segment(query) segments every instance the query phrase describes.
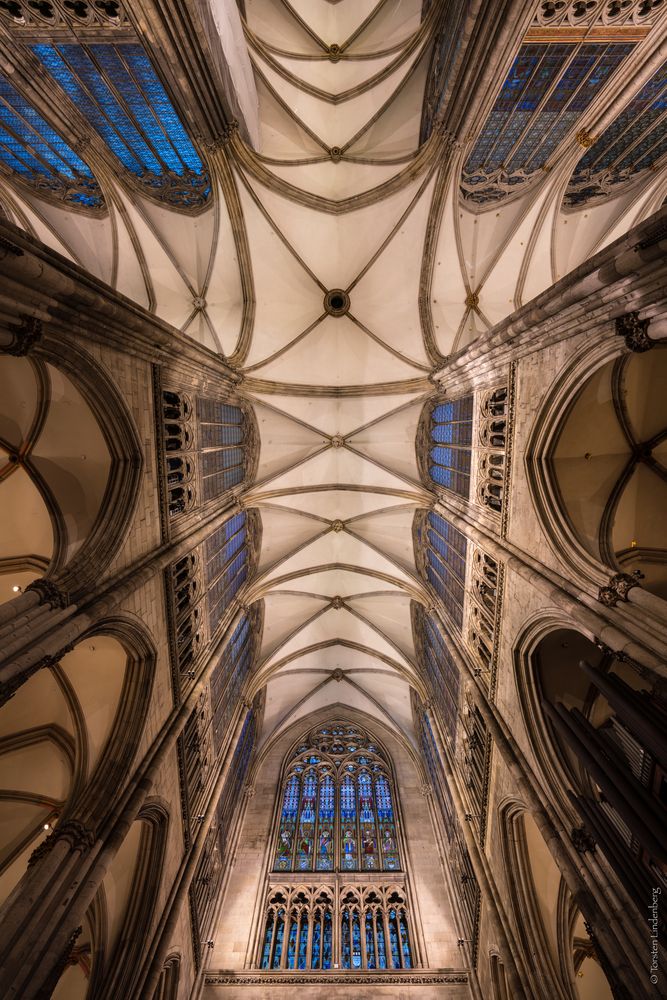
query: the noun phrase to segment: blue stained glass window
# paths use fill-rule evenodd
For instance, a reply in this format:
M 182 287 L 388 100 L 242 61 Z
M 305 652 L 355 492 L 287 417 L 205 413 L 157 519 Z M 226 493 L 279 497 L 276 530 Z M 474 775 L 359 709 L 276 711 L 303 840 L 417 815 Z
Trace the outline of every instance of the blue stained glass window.
M 329 775 L 321 779 L 319 795 L 318 857 L 317 864 L 317 870 L 332 870 L 334 863 L 334 830 L 335 788 L 333 778 Z
M 296 857 L 297 869 L 302 870 L 312 870 L 313 864 L 313 847 L 315 827 L 315 814 L 317 790 L 317 776 L 315 771 L 311 770 L 305 774 L 303 779 L 302 796 Z
M 313 934 L 311 952 L 311 967 L 315 969 L 320 968 L 321 952 L 322 922 L 321 912 L 317 911 L 313 928 Z
M 449 522 L 433 512 L 429 512 L 425 532 L 421 532 L 419 542 L 426 547 L 426 575 L 441 601 L 453 623 L 460 629 L 463 621 L 467 548 L 467 538 Z
M 390 948 L 392 960 L 392 967 L 396 969 L 401 969 L 401 956 L 397 914 L 395 909 L 389 910 L 389 926 Z
M 355 909 L 352 913 L 352 968 L 361 968 L 362 964 L 361 943 L 361 935 L 359 914 Z
M 527 43 L 522 46 L 468 159 L 463 172 L 462 195 L 479 204 L 492 203 L 501 199 L 547 165 L 563 140 L 576 128 L 581 116 L 633 49 L 633 43 L 568 42 L 547 44 Z
M 264 947 L 262 954 L 261 968 L 266 969 L 270 968 L 270 956 L 273 937 L 274 914 L 270 911 L 266 924 Z
M 283 909 L 278 911 L 276 922 L 276 929 L 274 943 L 274 953 L 273 957 L 272 968 L 276 969 L 280 968 L 281 959 L 285 926 L 285 914 Z
M 355 869 L 357 864 L 356 843 L 356 792 L 353 778 L 347 774 L 341 782 L 340 791 L 341 852 L 341 868 L 346 869 Z
M 667 135 L 662 117 L 667 109 L 667 61 L 641 89 L 579 161 L 566 191 L 565 204 L 571 206 L 583 204 L 592 199 L 615 193 L 618 186 L 631 179 L 639 172 L 653 166 L 667 151 Z
M 367 964 L 369 969 L 375 969 L 376 967 L 375 947 L 373 929 L 373 916 L 371 911 L 367 911 L 365 919 L 366 953 L 367 957 Z
M 399 916 L 399 926 L 403 959 L 403 964 L 404 968 L 411 968 L 411 959 L 409 937 L 407 925 L 407 921 L 405 913 L 401 909 Z
M 70 205 L 97 208 L 104 204 L 102 193 L 89 167 L 6 79 L 0 76 L 0 161 L 11 171 L 40 191 L 47 193 Z
M 300 778 L 294 774 L 288 781 L 285 787 L 275 866 L 276 870 L 291 870 L 294 841 L 300 794 Z
M 298 969 L 302 970 L 306 969 L 308 940 L 308 915 L 304 912 L 301 917 L 299 935 L 298 958 Z
M 204 501 L 217 497 L 230 488 L 241 483 L 245 475 L 245 452 L 242 446 L 245 432 L 242 410 L 238 407 L 222 403 L 217 400 L 198 398 L 197 403 L 202 476 L 202 496 Z
M 385 941 L 384 924 L 382 914 L 378 911 L 376 914 L 376 933 L 378 949 L 378 968 L 383 969 L 387 969 L 387 959 Z
M 296 944 L 297 940 L 298 920 L 294 914 L 290 921 L 290 929 L 288 941 L 287 968 L 291 969 L 295 967 L 296 955 Z
M 341 956 L 343 968 L 351 968 L 351 945 L 350 922 L 351 916 L 348 910 L 343 910 L 342 916 L 341 939 Z
M 247 577 L 248 569 L 247 531 L 246 514 L 242 512 L 230 518 L 206 540 L 205 551 L 207 596 L 210 632 L 213 637 L 227 610 Z
M 252 665 L 253 659 L 253 645 L 249 618 L 244 614 L 224 649 L 219 662 L 212 672 L 210 685 L 212 712 L 212 730 L 214 746 L 217 754 L 222 747 L 233 715 L 236 710 L 243 685 Z
M 323 950 L 322 969 L 330 969 L 332 964 L 332 922 L 331 913 L 327 911 L 324 918 Z
M 193 207 L 205 204 L 210 194 L 210 181 L 199 157 L 142 46 L 134 43 L 112 44 L 88 44 L 33 44 L 32 51 L 85 116 L 123 166 L 138 178 L 146 188 L 161 196 L 171 204 Z
M 425 669 L 441 721 L 452 742 L 452 747 L 455 743 L 457 723 L 460 682 L 460 672 L 449 647 L 450 640 L 445 641 L 437 616 L 421 614 L 418 619 L 422 633 L 422 639 Z
M 394 794 L 386 763 L 377 747 L 359 734 L 358 742 L 346 744 L 341 758 L 332 755 L 339 743 L 328 734 L 317 731 L 308 742 L 302 743 L 291 757 L 283 791 L 282 810 L 274 863 L 275 871 L 317 871 L 400 870 L 395 821 Z M 345 748 L 353 754 L 360 750 L 359 757 L 345 756 Z
M 431 417 L 431 438 L 434 443 L 430 450 L 430 462 L 429 470 L 432 481 L 438 485 L 451 490 L 468 500 L 470 489 L 473 400 L 472 394 L 434 407 Z

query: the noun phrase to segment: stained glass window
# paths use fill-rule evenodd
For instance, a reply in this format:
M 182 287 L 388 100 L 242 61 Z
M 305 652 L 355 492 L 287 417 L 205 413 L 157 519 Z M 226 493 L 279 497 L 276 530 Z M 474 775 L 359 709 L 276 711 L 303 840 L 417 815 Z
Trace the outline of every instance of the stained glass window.
M 421 532 L 419 540 L 425 549 L 427 579 L 438 595 L 452 622 L 460 629 L 463 623 L 467 546 L 467 538 L 449 522 L 435 513 L 430 511 L 427 518 L 425 529 Z
M 417 619 L 417 627 L 420 633 L 419 638 L 423 654 L 423 664 L 437 709 L 443 726 L 454 746 L 456 739 L 460 685 L 460 672 L 450 649 L 450 640 L 445 638 L 441 625 L 436 615 L 427 615 L 420 610 Z
M 400 871 L 400 863 L 393 792 L 389 768 L 376 743 L 362 732 L 351 726 L 315 729 L 297 748 L 287 770 L 274 866 L 274 871 Z
M 0 162 L 13 173 L 36 189 L 69 205 L 90 208 L 101 208 L 104 203 L 102 193 L 89 167 L 64 140 L 36 111 L 32 106 L 4 77 L 0 76 Z
M 435 484 L 448 489 L 468 500 L 470 492 L 471 448 L 472 440 L 473 397 L 472 394 L 437 405 L 432 411 L 431 422 L 430 475 Z
M 205 544 L 206 575 L 209 621 L 211 636 L 215 633 L 234 597 L 247 578 L 248 564 L 246 513 L 242 512 L 233 516 L 208 538 Z
M 389 761 L 375 740 L 358 727 L 339 721 L 313 728 L 290 752 L 284 770 L 276 844 L 271 863 L 272 876 L 259 934 L 257 960 L 261 969 L 326 970 L 339 967 L 352 970 L 405 969 L 415 965 L 398 838 L 397 806 Z M 350 873 L 350 885 L 325 885 L 325 872 Z M 381 872 L 391 872 L 391 883 L 382 884 Z M 374 872 L 372 884 L 365 882 L 365 872 Z M 280 884 L 281 873 L 290 873 L 287 882 Z
M 555 42 L 549 44 L 527 43 L 522 46 L 465 165 L 461 185 L 463 197 L 479 204 L 491 204 L 507 196 L 545 167 L 564 139 L 577 127 L 583 113 L 598 95 L 633 49 L 633 43 Z
M 244 431 L 242 410 L 238 407 L 213 400 L 198 398 L 197 403 L 199 425 L 202 481 L 202 499 L 206 501 L 241 483 L 245 474 L 245 454 L 243 446 Z
M 211 189 L 210 180 L 198 155 L 142 46 L 134 43 L 113 44 L 95 43 L 84 45 L 76 43 L 34 44 L 32 50 L 42 64 L 84 115 L 122 165 L 137 178 L 146 191 L 174 206 L 197 207 L 207 203 Z
M 616 193 L 619 187 L 640 173 L 653 167 L 667 152 L 667 132 L 664 126 L 664 115 L 667 110 L 667 62 L 661 67 L 641 89 L 580 160 L 572 176 L 565 195 L 565 204 L 572 207 Z

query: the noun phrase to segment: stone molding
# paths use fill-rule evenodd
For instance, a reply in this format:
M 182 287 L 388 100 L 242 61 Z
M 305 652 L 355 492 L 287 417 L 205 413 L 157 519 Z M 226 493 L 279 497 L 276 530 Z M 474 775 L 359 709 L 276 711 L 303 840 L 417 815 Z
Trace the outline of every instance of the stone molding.
M 639 586 L 639 579 L 635 576 L 623 573 L 617 573 L 611 577 L 608 584 L 600 588 L 598 594 L 598 601 L 607 607 L 615 607 L 619 601 L 628 601 L 628 593 L 634 587 Z
M 283 985 L 287 986 L 304 985 L 396 985 L 467 984 L 469 980 L 466 972 L 380 972 L 366 972 L 362 974 L 351 971 L 324 972 L 310 972 L 296 973 L 292 972 L 272 973 L 210 973 L 205 976 L 205 985 L 233 986 L 270 985 Z

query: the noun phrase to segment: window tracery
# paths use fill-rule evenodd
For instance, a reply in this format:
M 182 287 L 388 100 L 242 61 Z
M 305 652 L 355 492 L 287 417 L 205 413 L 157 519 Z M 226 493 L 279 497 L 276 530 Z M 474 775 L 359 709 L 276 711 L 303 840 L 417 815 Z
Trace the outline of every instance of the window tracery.
M 528 42 L 523 44 L 506 79 L 462 172 L 461 193 L 464 200 L 480 207 L 490 206 L 515 193 L 529 181 L 541 175 L 561 143 L 577 126 L 583 114 L 635 47 L 633 42 L 606 43 L 598 42 L 567 43 L 554 41 L 548 43 Z
M 344 885 L 337 891 L 334 885 L 283 885 L 273 886 L 268 895 L 258 965 L 265 970 L 315 970 L 326 971 L 335 968 L 362 970 L 410 969 L 414 966 L 411 928 L 406 893 L 396 884 Z
M 4 77 L 0 75 L 0 161 L 8 171 L 29 185 L 39 193 L 47 195 L 72 207 L 91 209 L 104 208 L 104 199 L 100 188 L 90 168 L 68 143 L 40 116 L 34 108 Z
M 313 728 L 289 754 L 284 768 L 279 801 L 278 825 L 267 894 L 259 934 L 257 963 L 264 970 L 355 970 L 410 969 L 416 964 L 414 938 L 399 846 L 395 794 L 389 761 L 379 744 L 362 728 L 339 720 Z M 321 873 L 321 882 L 298 880 L 314 872 Z
M 209 176 L 143 47 L 136 42 L 128 41 L 118 44 L 93 42 L 89 44 L 56 42 L 33 44 L 31 50 L 52 78 L 75 104 L 115 157 L 148 195 L 174 207 L 197 209 L 205 206 L 210 197 L 211 185 Z
M 224 624 L 229 610 L 246 580 L 254 563 L 256 519 L 251 512 L 241 512 L 231 516 L 192 552 L 172 564 L 166 574 L 172 631 L 174 678 L 177 691 L 193 678 L 196 664 Z M 236 648 L 237 642 L 233 639 L 229 648 Z
M 478 463 L 478 500 L 490 510 L 497 514 L 502 513 L 505 489 L 506 467 L 506 455 L 508 432 L 508 410 L 509 394 L 507 386 L 488 391 L 481 400 L 478 436 L 480 449 Z
M 273 871 L 395 871 L 401 868 L 397 840 L 394 794 L 388 765 L 376 743 L 359 728 L 340 724 L 313 730 L 295 752 L 284 779 L 280 822 Z
M 170 388 L 162 391 L 161 414 L 168 515 L 170 519 L 191 511 L 198 499 L 203 503 L 216 498 L 242 483 L 248 471 L 249 434 L 244 412 L 240 407 L 216 399 L 197 397 L 194 404 L 188 394 Z
M 431 414 L 430 429 L 429 472 L 431 480 L 437 485 L 448 489 L 467 500 L 470 493 L 471 450 L 472 442 L 473 398 L 471 394 L 455 400 L 442 402 L 434 407 Z
M 667 104 L 667 62 L 661 67 L 640 90 L 579 161 L 570 180 L 564 199 L 565 206 L 573 208 L 616 194 L 639 173 L 653 169 L 667 152 L 667 140 L 663 125 L 663 117 Z

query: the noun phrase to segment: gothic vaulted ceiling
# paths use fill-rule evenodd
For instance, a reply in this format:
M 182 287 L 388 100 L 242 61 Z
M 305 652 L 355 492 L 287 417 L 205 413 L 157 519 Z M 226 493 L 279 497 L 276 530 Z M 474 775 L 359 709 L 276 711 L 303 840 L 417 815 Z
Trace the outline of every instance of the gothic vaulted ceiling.
M 2 207 L 13 220 L 236 366 L 243 374 L 242 390 L 255 406 L 261 441 L 258 477 L 241 500 L 262 513 L 262 545 L 259 569 L 244 600 L 264 600 L 264 629 L 255 688 L 267 685 L 265 739 L 298 717 L 330 703 L 350 704 L 404 731 L 411 730 L 409 685 L 420 688 L 411 623 L 411 600 L 431 604 L 416 571 L 412 532 L 415 511 L 434 500 L 418 474 L 414 444 L 420 415 L 434 388 L 429 377 L 445 360 L 660 205 L 667 193 L 663 150 L 654 132 L 665 90 L 657 5 L 633 3 L 616 17 L 608 3 L 588 4 L 583 23 L 574 4 L 517 4 L 513 45 L 501 47 L 472 97 L 459 94 L 456 119 L 446 99 L 449 80 L 461 66 L 473 17 L 472 6 L 401 0 L 245 0 L 238 35 L 231 75 L 243 89 L 244 121 L 221 142 L 196 151 L 182 135 L 173 146 L 184 161 L 191 195 L 159 201 L 159 163 L 152 193 L 134 179 L 128 153 L 125 172 L 115 168 L 97 139 L 69 144 L 62 155 L 88 157 L 80 169 L 88 208 L 41 198 L 24 185 L 3 184 Z M 33 46 L 32 53 L 61 85 L 74 87 L 54 54 Z M 604 154 L 578 167 L 594 138 L 607 135 Z M 606 131 L 636 94 L 640 103 L 611 136 Z M 119 28 L 127 46 L 137 38 L 123 20 Z

